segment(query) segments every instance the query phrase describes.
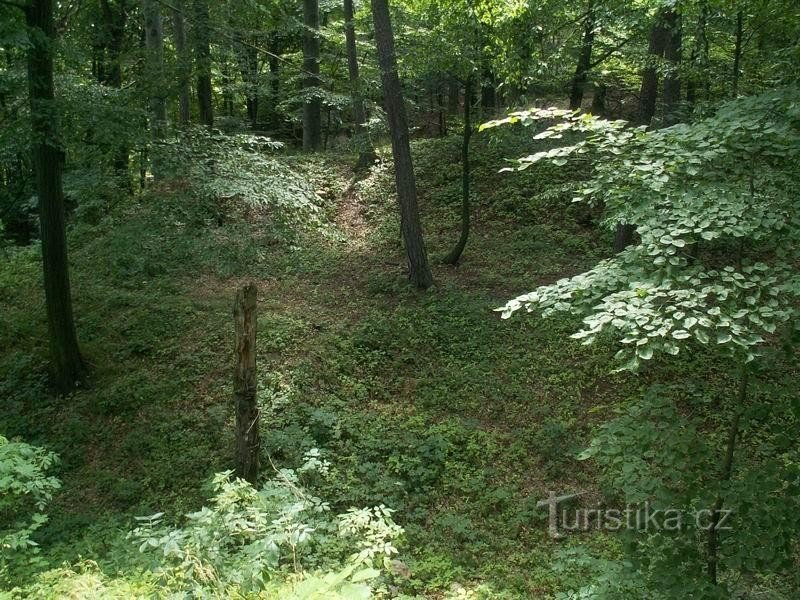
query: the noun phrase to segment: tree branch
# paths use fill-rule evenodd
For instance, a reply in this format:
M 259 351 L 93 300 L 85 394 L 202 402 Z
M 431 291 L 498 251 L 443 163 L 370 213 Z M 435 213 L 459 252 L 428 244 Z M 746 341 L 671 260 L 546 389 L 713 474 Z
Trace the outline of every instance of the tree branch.
M 590 64 L 589 69 L 592 69 L 596 67 L 601 64 L 615 53 L 621 49 L 631 41 L 632 41 L 633 37 L 629 37 L 607 51 L 602 55 L 591 63 Z

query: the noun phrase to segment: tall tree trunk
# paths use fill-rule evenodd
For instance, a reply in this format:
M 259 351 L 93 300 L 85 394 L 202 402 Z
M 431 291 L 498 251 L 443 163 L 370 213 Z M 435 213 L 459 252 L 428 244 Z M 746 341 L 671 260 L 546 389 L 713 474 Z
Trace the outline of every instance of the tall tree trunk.
M 664 25 L 665 11 L 661 10 L 656 16 L 650 32 L 647 61 L 643 69 L 642 74 L 637 121 L 639 125 L 650 125 L 655 114 L 658 94 L 658 58 L 663 57 L 667 41 L 668 33 Z M 632 244 L 635 232 L 635 225 L 620 222 L 616 229 L 614 244 L 614 251 L 618 253 Z
M 223 59 L 220 66 L 221 71 L 222 91 L 222 111 L 225 116 L 232 117 L 234 113 L 234 105 L 232 87 L 234 82 L 234 78 L 231 74 L 231 69 L 230 64 L 227 59 Z
M 719 482 L 723 485 L 730 480 L 733 472 L 733 464 L 736 442 L 739 435 L 740 423 L 746 404 L 750 376 L 749 365 L 743 364 L 739 390 L 734 414 L 729 431 Z M 719 544 L 717 533 L 721 518 L 724 499 L 720 494 L 715 501 L 712 511 L 712 517 L 707 534 L 707 566 L 709 578 L 712 585 L 717 585 Z
M 122 75 L 121 56 L 124 42 L 125 28 L 128 16 L 126 2 L 120 2 L 114 6 L 107 0 L 100 0 L 100 7 L 103 21 L 101 27 L 101 58 L 102 64 L 98 69 L 98 80 L 101 84 L 117 89 L 122 88 Z M 118 177 L 125 182 L 127 188 L 132 191 L 128 170 L 129 156 L 129 149 L 121 144 L 114 157 L 114 169 Z
M 213 127 L 214 118 L 212 81 L 211 76 L 211 62 L 209 12 L 207 0 L 194 0 L 194 12 L 195 16 L 194 29 L 194 43 L 197 77 L 196 83 L 199 108 L 199 118 L 201 123 L 209 128 Z
M 384 100 L 389 121 L 395 167 L 395 174 L 398 198 L 401 216 L 401 225 L 409 266 L 409 279 L 417 288 L 429 288 L 433 281 L 425 247 L 417 200 L 417 190 L 410 148 L 408 122 L 398 74 L 394 48 L 394 40 L 387 0 L 371 0 L 379 64 L 381 69 Z
M 664 21 L 667 32 L 667 36 L 664 53 L 668 71 L 664 81 L 664 125 L 669 126 L 675 124 L 680 120 L 681 83 L 680 72 L 682 48 L 682 17 L 674 8 L 666 12 Z
M 166 101 L 164 92 L 163 45 L 163 32 L 160 5 L 157 0 L 142 0 L 142 6 L 144 18 L 146 57 L 146 72 L 148 91 L 150 102 L 150 130 L 154 140 L 160 140 L 164 137 L 166 121 Z
M 55 35 L 52 0 L 31 0 L 26 7 L 26 20 L 30 36 L 30 46 L 28 50 L 28 74 L 32 137 L 32 154 L 38 194 L 45 297 L 51 357 L 55 387 L 62 393 L 67 393 L 76 387 L 84 376 L 85 368 L 78 345 L 73 316 L 67 251 L 65 213 L 62 184 L 63 152 L 59 145 L 53 78 L 53 49 Z
M 191 64 L 186 43 L 184 8 L 183 0 L 173 0 L 172 17 L 174 40 L 178 65 L 178 87 L 179 121 L 182 127 L 189 125 L 191 116 L 190 101 L 190 90 Z
M 663 57 L 667 41 L 668 33 L 664 25 L 665 14 L 662 9 L 656 16 L 650 31 L 647 61 L 642 73 L 642 79 L 640 91 L 638 116 L 637 120 L 639 125 L 649 125 L 655 115 L 658 92 L 658 58 Z
M 595 35 L 595 23 L 596 19 L 595 14 L 594 0 L 589 0 L 586 15 L 584 21 L 584 30 L 582 43 L 574 76 L 572 82 L 570 97 L 570 110 L 576 110 L 582 107 L 584 94 L 588 73 L 591 67 L 591 60 Z
M 604 117 L 606 113 L 606 102 L 607 88 L 605 84 L 597 82 L 594 85 L 594 90 L 590 112 L 594 115 Z
M 734 56 L 732 79 L 732 95 L 735 99 L 739 94 L 739 84 L 741 72 L 741 62 L 743 43 L 743 13 L 741 10 L 737 13 L 736 22 Z
M 99 28 L 100 39 L 99 44 L 101 66 L 97 68 L 98 82 L 114 88 L 121 88 L 122 81 L 121 57 L 127 20 L 127 8 L 124 2 L 120 2 L 118 5 L 112 6 L 109 0 L 100 0 L 100 6 L 102 17 L 102 23 Z
M 281 121 L 277 107 L 280 97 L 280 62 L 277 57 L 281 50 L 280 46 L 277 41 L 273 41 L 270 45 L 270 50 L 271 54 L 268 61 L 269 69 L 269 83 L 270 93 L 269 116 L 268 120 L 271 130 L 276 131 L 280 128 Z
M 259 99 L 258 95 L 259 81 L 258 54 L 256 48 L 249 45 L 242 45 L 242 51 L 243 59 L 242 74 L 246 84 L 246 105 L 249 123 L 252 129 L 257 129 L 259 117 Z
M 436 95 L 436 99 L 438 118 L 438 132 L 440 137 L 445 137 L 448 133 L 448 128 L 447 115 L 444 97 L 444 92 L 443 88 L 444 84 L 440 79 L 437 83 Z
M 459 240 L 449 254 L 444 259 L 443 263 L 453 265 L 457 264 L 466 246 L 470 230 L 470 164 L 469 151 L 472 132 L 471 114 L 472 94 L 472 79 L 470 78 L 466 81 L 465 90 L 464 119 L 463 118 L 464 129 L 462 143 L 462 195 L 461 218 L 461 231 Z
M 320 148 L 321 140 L 321 101 L 318 95 L 318 88 L 322 85 L 319 77 L 320 67 L 319 63 L 320 53 L 319 26 L 319 0 L 304 0 L 303 61 L 303 67 L 307 74 L 303 82 L 303 88 L 307 95 L 303 107 L 303 149 L 309 151 L 316 151 Z
M 448 115 L 458 115 L 460 104 L 460 93 L 461 85 L 457 78 L 450 76 L 448 83 Z
M 375 153 L 369 138 L 368 132 L 364 126 L 367 119 L 361 89 L 354 22 L 354 11 L 353 0 L 343 0 L 345 27 L 345 36 L 349 78 L 351 94 L 354 124 L 354 132 L 359 149 L 359 157 L 356 167 L 363 168 L 375 162 Z
M 497 97 L 496 82 L 494 74 L 487 65 L 483 71 L 483 82 L 481 88 L 481 106 L 483 110 L 483 117 L 490 117 L 494 115 L 497 109 Z
M 691 54 L 692 74 L 687 80 L 687 86 L 686 97 L 688 109 L 692 110 L 696 103 L 697 99 L 697 91 L 698 81 L 702 81 L 707 88 L 708 76 L 708 68 L 709 46 L 708 38 L 706 33 L 709 11 L 708 0 L 700 0 L 699 14 L 694 43 Z

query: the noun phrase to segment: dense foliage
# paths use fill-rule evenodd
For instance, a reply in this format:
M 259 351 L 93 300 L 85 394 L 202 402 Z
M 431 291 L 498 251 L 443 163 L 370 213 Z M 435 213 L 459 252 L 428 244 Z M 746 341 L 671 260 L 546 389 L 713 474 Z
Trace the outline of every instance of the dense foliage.
M 800 7 L 795 0 L 445 0 L 168 0 L 0 0 L 0 598 L 539 599 L 796 598 L 800 589 L 800 402 L 798 398 L 800 315 Z M 255 320 L 243 325 L 230 303 L 249 282 L 258 299 Z M 245 452 L 257 471 L 240 469 Z

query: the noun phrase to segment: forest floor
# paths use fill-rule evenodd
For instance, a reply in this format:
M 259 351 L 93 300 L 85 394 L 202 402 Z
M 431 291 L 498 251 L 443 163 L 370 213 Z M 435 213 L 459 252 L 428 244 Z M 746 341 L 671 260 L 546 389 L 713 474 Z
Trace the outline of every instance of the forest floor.
M 386 504 L 407 531 L 400 556 L 413 573 L 402 585 L 405 592 L 436 596 L 458 585 L 484 585 L 494 598 L 541 598 L 575 586 L 584 579 L 579 563 L 557 560 L 565 549 L 581 545 L 609 558 L 619 552 L 614 538 L 598 533 L 577 533 L 557 542 L 548 538 L 546 510 L 535 506 L 549 492 L 595 494 L 598 482 L 589 465 L 576 459 L 595 426 L 651 384 L 652 376 L 611 374 L 612 347 L 584 347 L 569 339 L 577 320 L 520 316 L 503 322 L 492 309 L 540 284 L 583 271 L 610 252 L 610 234 L 588 223 L 585 209 L 570 205 L 575 174 L 546 165 L 522 174 L 498 174 L 506 158 L 530 153 L 529 134 L 475 140 L 473 232 L 459 267 L 439 263 L 457 237 L 460 194 L 459 139 L 421 140 L 414 148 L 426 237 L 437 285 L 424 293 L 408 289 L 389 166 L 378 167 L 354 183 L 348 155 L 295 156 L 285 159 L 312 180 L 327 203 L 334 236 L 310 235 L 292 243 L 262 243 L 259 221 L 191 222 L 192 200 L 171 186 L 156 187 L 94 224 L 77 224 L 70 235 L 77 328 L 93 374 L 89 387 L 68 398 L 54 399 L 46 391 L 46 343 L 37 248 L 16 250 L 0 268 L 0 396 L 4 401 L 0 431 L 58 451 L 63 488 L 49 509 L 50 522 L 42 534 L 44 555 L 53 563 L 80 555 L 109 564 L 114 556 L 135 551 L 121 534 L 134 526 L 133 517 L 162 511 L 174 516 L 199 508 L 206 496 L 209 476 L 232 465 L 231 302 L 242 281 L 255 280 L 259 288 L 258 354 L 263 446 L 277 466 L 296 466 L 309 448 L 320 448 L 332 465 L 331 477 L 316 491 L 336 509 Z M 731 384 L 722 368 L 685 357 L 660 370 L 660 381 L 702 385 L 725 395 Z

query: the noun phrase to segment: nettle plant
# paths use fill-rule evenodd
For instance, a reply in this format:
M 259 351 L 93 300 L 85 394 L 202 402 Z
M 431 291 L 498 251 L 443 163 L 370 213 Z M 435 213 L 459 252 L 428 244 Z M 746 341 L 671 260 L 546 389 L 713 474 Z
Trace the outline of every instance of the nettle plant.
M 379 584 L 379 577 L 390 565 L 390 559 L 398 553 L 395 543 L 404 531 L 392 519 L 393 511 L 383 506 L 350 510 L 342 515 L 332 515 L 328 503 L 308 492 L 302 482 L 311 475 L 325 476 L 329 464 L 312 450 L 298 469 L 280 469 L 259 490 L 242 480 L 233 478 L 230 471 L 215 475 L 212 484 L 214 494 L 210 505 L 186 516 L 186 523 L 178 528 L 165 525 L 163 513 L 138 518 L 140 525 L 130 535 L 153 560 L 152 571 L 162 576 L 171 590 L 181 590 L 200 597 L 213 595 L 228 597 L 234 593 L 245 596 L 276 593 L 282 598 L 370 598 Z
M 636 560 L 637 573 L 659 589 L 668 581 L 679 582 L 694 598 L 723 596 L 729 573 L 750 574 L 785 568 L 793 553 L 791 539 L 797 527 L 793 502 L 768 502 L 764 497 L 789 499 L 798 479 L 797 454 L 750 452 L 748 468 L 733 472 L 734 450 L 744 428 L 778 424 L 783 428 L 796 422 L 798 407 L 767 399 L 754 402 L 747 390 L 751 374 L 761 367 L 756 359 L 797 336 L 800 298 L 800 184 L 800 105 L 794 88 L 728 102 L 709 118 L 654 131 L 575 112 L 552 109 L 527 110 L 487 124 L 556 122 L 535 136 L 539 140 L 565 140 L 570 142 L 519 159 L 511 170 L 524 170 L 542 160 L 584 169 L 589 176 L 575 200 L 602 206 L 609 229 L 621 223 L 634 226 L 638 237 L 632 245 L 588 271 L 519 296 L 497 310 L 507 319 L 521 309 L 547 316 L 564 311 L 583 317 L 582 326 L 572 337 L 588 345 L 600 339 L 620 344 L 615 359 L 619 371 L 637 371 L 645 363 L 689 352 L 721 356 L 741 371 L 737 396 L 714 411 L 703 431 L 718 448 L 701 461 L 673 460 L 681 453 L 664 441 L 684 439 L 686 424 L 674 409 L 665 434 L 653 436 L 645 420 L 626 413 L 605 427 L 583 458 L 594 458 L 602 465 L 624 501 L 638 503 L 644 498 L 695 510 L 705 507 L 713 517 L 706 526 L 672 537 L 647 534 L 638 538 L 638 558 L 662 544 L 656 555 L 669 558 L 663 561 Z M 759 501 L 770 516 L 738 518 L 738 530 L 726 537 L 717 528 L 723 506 L 744 510 Z M 687 486 L 662 486 L 663 465 L 673 465 Z M 729 431 L 717 432 L 720 416 L 730 414 Z M 751 558 L 766 549 L 771 561 L 756 565 Z M 653 448 L 674 455 L 654 459 Z M 640 414 L 649 414 L 653 407 L 644 400 Z

